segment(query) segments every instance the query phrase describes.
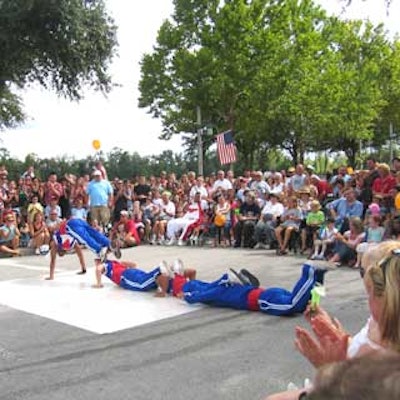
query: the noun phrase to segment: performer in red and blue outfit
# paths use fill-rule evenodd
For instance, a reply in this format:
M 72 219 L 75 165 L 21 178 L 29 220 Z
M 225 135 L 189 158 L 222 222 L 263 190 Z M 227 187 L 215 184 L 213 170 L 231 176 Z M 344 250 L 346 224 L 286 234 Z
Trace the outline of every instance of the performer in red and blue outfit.
M 136 267 L 136 262 L 126 261 L 107 260 L 103 264 L 100 259 L 95 259 L 96 269 L 96 284 L 92 287 L 99 288 L 103 287 L 101 280 L 102 273 L 117 285 L 128 290 L 144 292 L 157 289 L 156 297 L 165 297 L 168 292 L 174 295 L 182 292 L 182 288 L 188 279 L 194 279 L 197 271 L 190 269 L 184 269 L 182 264 L 179 260 L 179 270 L 177 269 L 178 265 L 176 260 L 174 263 L 175 267 L 168 267 L 167 263 L 163 260 L 160 265 L 147 272 Z M 178 273 L 174 273 L 175 268 Z
M 210 283 L 194 280 L 189 281 L 183 285 L 183 298 L 189 303 L 204 303 L 212 306 L 223 307 L 227 307 L 236 309 L 258 311 L 277 316 L 290 315 L 304 312 L 311 297 L 311 291 L 316 283 L 323 284 L 323 278 L 326 270 L 316 268 L 304 263 L 300 278 L 291 291 L 281 288 L 259 288 L 249 284 L 244 285 L 232 282 L 228 274 L 224 274 L 220 279 Z

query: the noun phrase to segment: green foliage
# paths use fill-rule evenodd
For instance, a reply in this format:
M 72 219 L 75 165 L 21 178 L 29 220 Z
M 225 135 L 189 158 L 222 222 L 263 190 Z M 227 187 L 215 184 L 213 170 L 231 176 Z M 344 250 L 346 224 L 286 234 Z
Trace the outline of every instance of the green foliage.
M 355 164 L 360 141 L 372 141 L 377 134 L 376 128 L 400 117 L 398 105 L 400 97 L 399 65 L 397 52 L 398 44 L 389 42 L 381 25 L 376 26 L 358 21 L 343 22 L 335 17 L 329 17 L 311 0 L 288 0 L 280 2 L 269 0 L 256 0 L 245 2 L 239 0 L 209 1 L 174 0 L 175 10 L 171 20 L 164 22 L 160 29 L 154 51 L 142 57 L 139 106 L 148 108 L 150 113 L 162 120 L 164 131 L 160 138 L 167 139 L 183 132 L 195 132 L 196 107 L 201 106 L 204 124 L 213 126 L 215 131 L 234 129 L 236 142 L 242 162 L 248 166 L 262 166 L 266 149 L 277 148 L 286 150 L 295 162 L 303 161 L 305 153 L 311 151 L 345 151 L 351 165 Z M 189 134 L 186 141 L 189 155 L 196 155 L 196 140 Z M 205 140 L 205 146 L 211 146 L 212 142 Z
M 24 117 L 19 99 L 12 92 L 15 86 L 22 87 L 31 82 L 37 82 L 46 88 L 51 88 L 61 95 L 77 100 L 81 98 L 83 86 L 87 84 L 105 92 L 111 90 L 111 79 L 107 71 L 116 46 L 116 27 L 106 12 L 103 0 L 28 0 L 1 0 L 0 8 L 0 128 L 14 125 L 22 121 Z

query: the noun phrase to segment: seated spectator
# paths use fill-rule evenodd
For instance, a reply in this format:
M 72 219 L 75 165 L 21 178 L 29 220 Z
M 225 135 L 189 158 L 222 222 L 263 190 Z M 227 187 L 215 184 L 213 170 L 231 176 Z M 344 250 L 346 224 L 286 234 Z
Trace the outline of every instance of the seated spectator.
M 329 211 L 331 216 L 335 219 L 336 225 L 342 234 L 343 233 L 348 230 L 349 224 L 349 218 L 353 217 L 357 217 L 362 218 L 363 214 L 363 204 L 356 199 L 356 194 L 354 189 L 347 189 L 344 193 L 344 197 L 338 199 L 331 202 L 327 204 L 327 208 Z
M 24 247 L 24 248 L 28 247 L 30 241 L 29 226 L 26 220 L 25 216 L 19 213 L 16 213 L 16 218 L 18 229 L 20 233 L 19 247 Z
M 328 218 L 325 225 L 318 230 L 316 239 L 314 241 L 314 253 L 311 257 L 311 259 L 316 260 L 324 260 L 328 248 L 334 244 L 338 231 L 335 225 L 335 220 L 332 218 Z
M 210 234 L 213 239 L 212 243 L 212 247 L 215 247 L 220 244 L 225 247 L 229 245 L 230 241 L 231 217 L 231 210 L 229 202 L 226 199 L 224 195 L 221 193 L 216 198 L 217 202 L 214 207 L 213 213 L 214 217 L 212 222 L 210 226 Z M 220 235 L 222 237 L 216 237 Z
M 188 237 L 189 231 L 198 225 L 202 222 L 203 218 L 204 211 L 206 211 L 208 207 L 207 201 L 201 199 L 201 193 L 197 192 L 192 202 L 188 207 L 186 212 L 181 217 L 173 218 L 168 221 L 166 229 L 167 231 L 167 236 L 169 239 L 168 245 L 173 245 L 177 242 L 177 237 L 179 234 L 178 245 L 184 245 L 185 241 Z
M 349 224 L 350 229 L 343 234 L 339 233 L 336 234 L 333 252 L 333 254 L 329 261 L 336 264 L 337 266 L 341 266 L 342 264 L 346 264 L 350 266 L 355 266 L 357 256 L 356 252 L 356 248 L 365 238 L 365 234 L 363 224 L 360 218 L 356 217 L 351 217 Z
M 0 227 L 0 252 L 9 255 L 14 256 L 18 256 L 20 253 L 18 248 L 19 244 L 20 233 L 17 225 L 14 213 L 10 212 L 3 215 L 3 223 Z
M 50 196 L 49 204 L 45 207 L 44 211 L 44 215 L 45 219 L 48 218 L 51 211 L 55 210 L 60 218 L 62 217 L 62 211 L 60 205 L 58 204 L 59 198 L 54 196 L 52 196 L 51 198 Z
M 58 215 L 57 210 L 51 210 L 51 211 L 48 218 L 46 220 L 46 225 L 50 235 L 50 237 L 52 237 L 54 233 L 58 230 L 63 220 Z
M 362 255 L 366 252 L 368 248 L 375 246 L 383 241 L 385 230 L 380 224 L 381 222 L 381 218 L 379 214 L 374 214 L 369 216 L 368 229 L 367 227 L 365 241 L 358 244 L 356 248 L 357 256 L 357 261 L 353 268 L 360 268 Z
M 136 228 L 135 222 L 129 217 L 129 212 L 126 210 L 122 210 L 120 213 L 120 220 L 116 223 L 112 229 L 110 237 L 113 247 L 124 248 L 136 246 L 140 244 L 141 240 Z
M 49 245 L 50 239 L 50 234 L 45 222 L 43 213 L 39 212 L 36 212 L 33 217 L 32 221 L 29 225 L 31 240 L 31 245 L 35 250 L 35 255 L 40 255 L 40 247 L 44 245 Z
M 176 209 L 175 204 L 170 199 L 171 193 L 167 191 L 163 191 L 161 198 L 151 209 L 154 216 L 154 222 L 152 232 L 153 232 L 151 242 L 152 244 L 156 243 L 160 244 L 164 243 L 167 223 L 173 218 L 175 217 Z
M 272 243 L 276 240 L 275 233 L 275 229 L 278 224 L 278 221 L 284 211 L 284 205 L 279 201 L 278 196 L 274 193 L 269 193 L 269 201 L 267 201 L 261 212 L 260 218 L 257 222 L 254 233 L 255 249 L 262 248 L 266 248 L 267 245 L 271 246 Z M 263 241 L 263 237 L 265 237 L 264 244 Z
M 242 234 L 243 236 L 243 243 L 244 247 L 253 247 L 253 239 L 254 229 L 257 222 L 261 214 L 261 210 L 259 206 L 256 202 L 256 197 L 254 192 L 250 191 L 245 194 L 245 201 L 240 207 L 239 213 L 237 216 L 237 222 L 234 228 L 235 242 L 234 247 L 236 248 L 241 247 L 242 241 Z
M 300 225 L 302 218 L 302 213 L 298 205 L 296 196 L 292 196 L 287 199 L 288 203 L 281 217 L 281 224 L 275 228 L 275 232 L 276 238 L 278 242 L 279 247 L 278 251 L 280 255 L 287 254 L 287 250 L 290 238 L 292 233 L 299 231 Z
M 307 249 L 307 239 L 310 238 L 312 243 L 314 243 L 317 237 L 317 233 L 325 220 L 325 216 L 321 209 L 320 204 L 318 200 L 313 200 L 310 204 L 311 210 L 307 214 L 305 222 L 305 227 L 301 231 L 301 252 L 304 253 Z

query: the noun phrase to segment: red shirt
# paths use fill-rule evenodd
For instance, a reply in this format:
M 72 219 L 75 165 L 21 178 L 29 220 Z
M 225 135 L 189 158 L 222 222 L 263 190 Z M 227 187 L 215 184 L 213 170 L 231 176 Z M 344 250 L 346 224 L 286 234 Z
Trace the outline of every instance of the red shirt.
M 396 184 L 396 178 L 391 175 L 389 175 L 383 178 L 381 177 L 376 178 L 373 183 L 372 185 L 372 189 L 373 193 L 390 194 L 390 191 L 395 188 Z
M 177 296 L 177 294 L 182 293 L 184 284 L 188 281 L 187 280 L 185 276 L 176 274 L 173 279 L 172 282 L 172 292 L 173 296 Z
M 127 267 L 124 265 L 116 261 L 111 261 L 112 263 L 112 275 L 110 278 L 112 281 L 118 285 L 119 285 L 121 280 L 121 276 L 126 269 Z

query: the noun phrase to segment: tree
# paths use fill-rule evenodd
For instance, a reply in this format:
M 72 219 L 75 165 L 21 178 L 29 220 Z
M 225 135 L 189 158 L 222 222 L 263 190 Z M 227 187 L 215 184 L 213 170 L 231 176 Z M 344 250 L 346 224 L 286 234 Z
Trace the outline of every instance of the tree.
M 83 86 L 87 84 L 104 92 L 108 92 L 112 86 L 108 68 L 116 47 L 116 28 L 112 20 L 107 14 L 103 0 L 1 0 L 0 8 L 0 128 L 11 127 L 25 120 L 21 100 L 14 92 L 16 87 L 22 87 L 33 82 L 37 82 L 46 88 L 52 88 L 59 94 L 78 101 L 82 96 Z

